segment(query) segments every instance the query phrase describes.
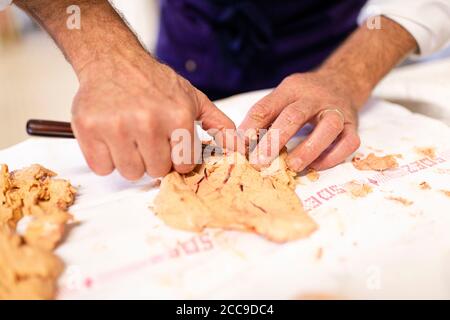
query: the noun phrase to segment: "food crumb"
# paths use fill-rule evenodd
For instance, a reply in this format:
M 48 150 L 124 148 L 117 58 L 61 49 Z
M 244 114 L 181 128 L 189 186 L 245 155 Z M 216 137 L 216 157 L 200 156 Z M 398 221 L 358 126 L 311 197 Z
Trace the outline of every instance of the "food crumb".
M 359 170 L 368 170 L 383 171 L 388 169 L 392 169 L 398 167 L 398 164 L 395 158 L 399 158 L 399 155 L 388 155 L 380 157 L 375 155 L 374 153 L 370 153 L 365 159 L 358 155 L 357 155 L 352 159 L 352 163 L 355 168 Z
M 401 197 L 395 196 L 388 196 L 390 197 L 386 197 L 386 199 L 399 202 L 405 206 L 409 206 L 413 204 L 413 202 L 407 199 Z
M 318 180 L 320 176 L 320 175 L 316 170 L 312 169 L 308 169 L 308 171 L 306 175 L 307 178 L 312 182 L 314 182 Z
M 141 188 L 141 191 L 146 192 L 159 187 L 161 183 L 161 179 L 156 179 L 150 182 L 150 183 L 146 185 Z
M 352 196 L 357 197 L 364 197 L 366 196 L 373 191 L 372 187 L 368 184 L 362 183 L 360 183 L 356 181 L 352 181 L 345 184 L 345 191 L 350 192 Z
M 428 190 L 432 188 L 431 187 L 426 181 L 424 181 L 419 184 L 420 188 L 420 189 L 424 190 Z
M 316 253 L 316 259 L 319 260 L 322 258 L 323 254 L 323 248 L 321 247 L 319 247 Z
M 448 190 L 440 190 L 442 193 L 448 197 L 450 197 L 450 191 Z
M 296 186 L 297 185 L 303 185 L 303 182 L 301 177 L 299 176 L 295 176 L 294 178 Z
M 436 153 L 435 148 L 431 147 L 417 147 L 414 149 L 416 153 L 422 156 L 429 157 L 427 158 L 435 159 L 436 157 Z

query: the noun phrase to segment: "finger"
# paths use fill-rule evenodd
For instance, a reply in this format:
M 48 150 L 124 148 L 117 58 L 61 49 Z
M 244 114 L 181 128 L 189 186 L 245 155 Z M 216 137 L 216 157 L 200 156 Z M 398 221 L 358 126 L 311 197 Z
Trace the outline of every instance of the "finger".
M 137 143 L 137 147 L 145 167 L 145 170 L 150 177 L 161 177 L 167 174 L 172 169 L 172 162 L 170 156 L 170 144 L 168 135 L 158 125 L 159 120 L 146 109 L 143 113 L 135 113 L 135 118 L 131 121 L 135 121 L 134 139 Z M 166 122 L 170 122 L 167 119 Z
M 240 130 L 245 131 L 252 132 L 252 129 L 260 129 L 267 128 L 278 116 L 284 108 L 293 102 L 289 93 L 288 95 L 283 88 L 283 86 L 279 86 L 270 93 L 257 102 L 249 111 L 243 121 L 239 127 Z M 255 137 L 248 136 L 249 139 L 254 139 Z
M 201 144 L 196 133 L 194 119 L 192 115 L 188 114 L 183 114 L 171 124 L 170 136 L 171 160 L 174 170 L 180 173 L 187 173 L 192 171 L 201 157 Z
M 208 132 L 212 136 L 213 136 L 217 144 L 222 147 L 232 150 L 236 150 L 237 142 L 236 127 L 233 121 L 227 116 L 202 93 L 198 92 L 200 104 L 199 113 L 196 118 L 198 120 L 202 122 L 202 128 Z
M 104 176 L 113 172 L 114 166 L 110 152 L 106 144 L 99 138 L 97 138 L 92 126 L 86 121 L 74 118 L 72 121 L 72 127 L 81 150 L 90 169 L 98 175 Z
M 137 138 L 137 142 L 138 148 L 145 165 L 145 170 L 149 176 L 154 177 L 161 177 L 165 175 L 170 172 L 172 165 L 171 157 L 170 152 L 170 143 L 168 138 L 161 137 L 160 139 L 156 138 L 156 134 L 148 133 Z
M 143 176 L 145 172 L 145 166 L 142 158 L 139 152 L 137 144 L 133 138 L 127 133 L 132 131 L 131 130 L 127 130 L 119 125 L 104 131 L 104 139 L 106 142 L 110 151 L 113 162 L 116 168 L 122 176 L 128 180 L 134 181 L 137 180 Z
M 78 138 L 78 143 L 88 165 L 92 171 L 98 175 L 103 176 L 108 175 L 114 171 L 114 164 L 108 148 L 106 144 L 101 141 L 92 139 L 84 139 Z
M 197 119 L 202 121 L 202 127 L 204 130 L 215 129 L 221 130 L 226 129 L 232 129 L 232 130 L 236 129 L 234 122 L 213 103 L 205 96 L 201 102 L 200 111 L 198 115 L 197 114 Z
M 310 166 L 316 170 L 322 170 L 333 167 L 345 161 L 345 159 L 353 153 L 359 148 L 360 144 L 360 139 L 355 126 L 351 124 L 346 124 L 343 131 L 338 138 L 335 145 L 330 151 L 323 154 L 315 161 Z
M 294 171 L 299 172 L 306 168 L 311 163 L 316 159 L 332 144 L 342 131 L 344 127 L 342 116 L 336 112 L 326 112 L 311 134 L 298 146 L 288 155 L 287 162 L 288 166 Z
M 268 131 L 266 135 L 264 135 L 252 154 L 252 163 L 258 168 L 269 165 L 272 161 L 274 159 L 278 156 L 279 152 L 284 146 L 305 124 L 313 115 L 314 109 L 312 105 L 296 102 L 286 107 L 280 114 L 278 118 L 274 121 L 271 127 Z

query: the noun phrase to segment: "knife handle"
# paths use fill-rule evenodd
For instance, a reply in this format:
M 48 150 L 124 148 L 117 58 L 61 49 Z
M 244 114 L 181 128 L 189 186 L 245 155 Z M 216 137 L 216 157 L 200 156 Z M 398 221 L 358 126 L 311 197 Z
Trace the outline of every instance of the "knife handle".
M 32 119 L 27 122 L 26 126 L 26 130 L 29 135 L 36 136 L 56 137 L 65 138 L 75 138 L 74 134 L 72 130 L 70 122 L 66 122 L 43 120 Z
M 34 136 L 52 137 L 63 138 L 75 138 L 73 131 L 69 122 L 54 121 L 47 120 L 29 119 L 26 125 L 26 130 L 29 135 Z M 206 143 L 202 143 L 202 150 L 209 148 L 213 148 L 213 151 L 218 154 L 222 154 L 223 150 L 219 147 L 211 145 Z

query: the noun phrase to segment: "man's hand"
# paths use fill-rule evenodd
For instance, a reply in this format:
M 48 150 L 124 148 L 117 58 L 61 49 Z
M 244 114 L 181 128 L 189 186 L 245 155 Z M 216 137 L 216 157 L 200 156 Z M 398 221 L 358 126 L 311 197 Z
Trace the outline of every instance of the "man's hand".
M 194 127 L 194 120 L 202 121 L 203 129 L 235 129 L 233 122 L 215 107 L 213 103 L 202 93 L 168 67 L 158 62 L 147 53 L 134 35 L 106 0 L 15 0 L 16 4 L 33 16 L 47 29 L 72 65 L 79 79 L 80 87 L 73 103 L 73 129 L 89 166 L 98 174 L 107 175 L 116 168 L 125 177 L 131 180 L 139 179 L 145 172 L 152 176 L 164 176 L 172 167 L 179 172 L 190 172 L 195 165 L 192 153 L 190 163 L 178 164 L 172 163 L 171 150 L 175 142 L 170 140 L 174 129 L 186 129 L 191 135 L 191 154 L 194 149 L 195 132 Z M 77 5 L 81 16 L 80 29 L 69 29 L 66 23 L 68 6 Z
M 335 82 L 336 78 L 318 72 L 314 73 L 295 74 L 286 78 L 275 90 L 254 105 L 239 128 L 245 130 L 256 128 L 270 128 L 266 135 L 262 138 L 256 151 L 260 153 L 254 158 L 260 161 L 256 164 L 262 166 L 266 165 L 273 159 L 265 157 L 265 153 L 271 144 L 272 137 L 279 137 L 279 147 L 284 146 L 306 123 L 311 122 L 315 124 L 315 130 L 289 154 L 287 161 L 290 168 L 298 173 L 310 165 L 318 170 L 331 167 L 341 162 L 358 148 L 360 144 L 357 128 L 357 110 L 350 98 L 352 93 L 345 90 L 351 89 L 345 83 Z
M 253 106 L 240 126 L 242 130 L 271 128 L 260 141 L 252 156 L 258 167 L 265 166 L 276 156 L 276 152 L 267 150 L 276 144 L 281 149 L 296 132 L 309 122 L 315 125 L 313 132 L 288 155 L 287 162 L 291 169 L 300 172 L 308 166 L 318 170 L 329 168 L 342 162 L 359 147 L 360 141 L 357 131 L 357 113 L 369 96 L 373 88 L 382 78 L 389 71 L 409 53 L 417 48 L 417 44 L 410 34 L 395 22 L 383 17 L 378 17 L 381 22 L 381 29 L 371 29 L 364 25 L 354 32 L 336 52 L 315 72 L 302 74 L 295 74 L 288 77 L 271 93 Z M 272 141 L 277 137 L 279 132 L 279 144 Z
M 204 129 L 217 128 L 234 128 L 233 122 L 227 117 L 202 93 L 168 67 L 159 63 L 148 57 L 135 62 L 136 64 L 124 59 L 116 59 L 113 64 L 106 62 L 95 62 L 85 67 L 79 75 L 80 81 L 80 89 L 74 100 L 72 126 L 90 168 L 99 175 L 109 174 L 116 168 L 124 177 L 130 180 L 138 179 L 146 172 L 151 176 L 158 177 L 166 174 L 172 169 L 171 148 L 178 142 L 170 140 L 172 132 L 177 129 L 186 129 L 192 138 L 190 163 L 180 164 L 174 162 L 174 169 L 182 173 L 190 172 L 195 165 L 194 158 L 194 139 L 196 139 L 194 121 L 201 120 Z

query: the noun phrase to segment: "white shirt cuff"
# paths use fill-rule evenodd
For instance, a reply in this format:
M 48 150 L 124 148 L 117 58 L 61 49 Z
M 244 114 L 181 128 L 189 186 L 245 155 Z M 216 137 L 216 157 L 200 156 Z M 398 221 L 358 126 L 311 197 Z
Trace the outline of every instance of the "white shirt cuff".
M 436 42 L 436 38 L 430 30 L 423 26 L 415 22 L 403 17 L 392 15 L 384 15 L 388 18 L 392 20 L 401 26 L 406 30 L 413 36 L 416 41 L 418 45 L 418 50 L 412 56 L 418 57 L 425 56 L 429 55 L 433 53 L 437 46 Z

